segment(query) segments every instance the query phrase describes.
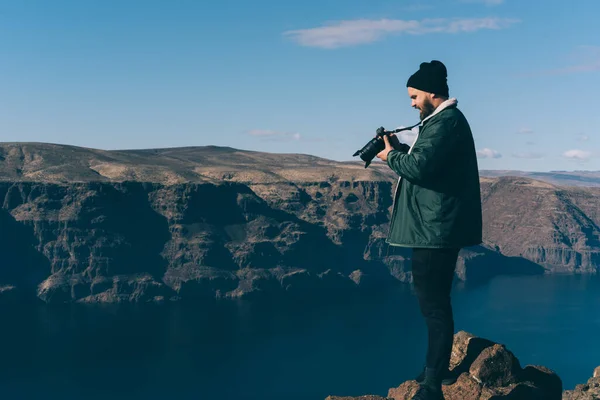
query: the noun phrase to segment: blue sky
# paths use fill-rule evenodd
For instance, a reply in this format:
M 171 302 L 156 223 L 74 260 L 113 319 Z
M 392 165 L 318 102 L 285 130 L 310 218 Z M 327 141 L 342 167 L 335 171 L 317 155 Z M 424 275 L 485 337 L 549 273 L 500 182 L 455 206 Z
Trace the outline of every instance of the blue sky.
M 354 160 L 352 154 L 372 138 L 377 127 L 393 128 L 418 122 L 418 111 L 411 108 L 405 82 L 423 61 L 440 60 L 448 66 L 450 95 L 457 98 L 473 129 L 481 169 L 562 170 L 600 170 L 600 114 L 597 101 L 600 85 L 600 1 L 592 0 L 572 2 L 552 0 L 400 0 L 208 1 L 104 0 L 0 1 L 0 142 L 49 142 L 104 149 L 122 149 L 217 145 L 268 152 L 310 154 L 335 160 Z

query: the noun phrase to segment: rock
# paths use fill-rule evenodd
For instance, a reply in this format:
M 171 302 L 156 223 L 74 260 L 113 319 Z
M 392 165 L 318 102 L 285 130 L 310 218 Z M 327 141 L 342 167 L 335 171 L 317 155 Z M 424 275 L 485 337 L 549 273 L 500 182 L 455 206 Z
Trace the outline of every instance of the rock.
M 398 387 L 389 389 L 387 397 L 396 400 L 406 400 L 411 399 L 418 390 L 419 385 L 416 381 L 412 380 L 403 383 Z
M 477 337 L 464 331 L 460 331 L 454 335 L 453 344 L 449 368 L 457 374 L 457 375 L 468 371 L 469 366 L 471 365 L 483 350 L 494 345 L 494 342 L 486 339 Z
M 550 400 L 560 400 L 563 387 L 562 385 L 562 381 L 556 373 L 549 369 L 543 366 L 528 365 L 522 370 L 520 377 L 521 380 L 533 383 L 533 385 L 544 390 L 545 391 L 544 398 Z
M 496 344 L 483 350 L 471 366 L 469 370 L 470 377 L 480 384 L 486 387 L 500 387 L 509 386 L 517 382 L 519 372 L 521 371 L 521 367 L 515 356 L 502 345 Z
M 0 304 L 9 304 L 17 302 L 19 300 L 18 291 L 16 287 L 11 285 L 0 285 Z
M 164 297 L 172 291 L 161 282 L 157 282 L 152 276 L 145 274 L 117 275 L 109 278 L 105 277 L 97 277 L 92 281 L 81 275 L 66 276 L 62 274 L 54 274 L 39 285 L 38 290 L 38 297 L 48 303 L 68 303 L 72 302 L 89 303 L 120 303 L 129 302 L 134 303 L 155 301 L 157 297 Z
M 514 354 L 503 345 L 473 335 L 460 330 L 454 337 L 451 364 L 451 372 L 458 375 L 457 381 L 453 385 L 443 386 L 444 399 L 449 400 L 497 400 L 502 399 L 525 400 L 559 400 L 562 396 L 562 381 L 554 372 L 544 367 L 528 365 L 523 369 Z M 409 380 L 394 388 L 389 389 L 387 397 L 394 400 L 408 400 L 412 398 L 418 389 L 419 385 L 415 380 Z M 362 397 L 351 398 L 347 399 L 361 399 Z
M 562 399 L 565 400 L 600 400 L 600 366 L 595 369 L 591 378 L 584 384 L 578 384 L 574 390 L 568 390 L 564 392 Z
M 350 397 L 328 396 L 325 400 L 392 400 L 392 399 L 374 395 L 365 395 L 367 396 L 351 397 Z

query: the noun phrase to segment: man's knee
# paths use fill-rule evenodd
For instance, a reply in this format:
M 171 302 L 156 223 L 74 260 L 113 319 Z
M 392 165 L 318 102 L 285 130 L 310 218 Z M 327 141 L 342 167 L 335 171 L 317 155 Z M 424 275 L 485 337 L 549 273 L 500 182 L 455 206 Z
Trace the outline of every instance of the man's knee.
M 427 318 L 432 318 L 445 319 L 452 316 L 452 308 L 449 296 L 441 296 L 433 292 L 426 293 L 422 292 L 421 293 L 417 292 L 418 301 L 422 314 Z

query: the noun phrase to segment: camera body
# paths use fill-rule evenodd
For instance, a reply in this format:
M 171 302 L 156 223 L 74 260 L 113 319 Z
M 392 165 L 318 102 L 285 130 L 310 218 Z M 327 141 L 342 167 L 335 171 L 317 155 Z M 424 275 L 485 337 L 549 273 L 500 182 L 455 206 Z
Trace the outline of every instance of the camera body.
M 353 157 L 359 155 L 362 160 L 365 161 L 365 168 L 367 168 L 375 156 L 380 152 L 385 149 L 385 143 L 383 139 L 384 136 L 403 131 L 412 129 L 421 124 L 421 122 L 408 127 L 401 128 L 391 131 L 386 131 L 384 127 L 381 127 L 376 130 L 376 134 L 375 138 L 371 139 L 362 149 L 356 151 L 353 155 Z M 408 151 L 409 146 L 405 144 L 401 144 L 401 146 L 406 146 L 406 151 Z
M 388 135 L 395 132 L 390 131 L 386 131 L 384 127 L 381 127 L 376 130 L 376 137 L 372 139 L 361 149 L 356 151 L 353 155 L 353 157 L 359 155 L 362 160 L 365 161 L 365 168 L 367 168 L 375 156 L 385 148 L 385 143 L 382 136 Z

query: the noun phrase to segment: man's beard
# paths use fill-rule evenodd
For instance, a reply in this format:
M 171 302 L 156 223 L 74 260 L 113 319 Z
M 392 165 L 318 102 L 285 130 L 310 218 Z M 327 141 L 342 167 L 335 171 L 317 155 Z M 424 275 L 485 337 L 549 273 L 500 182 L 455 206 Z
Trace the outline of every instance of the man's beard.
M 422 121 L 434 112 L 435 108 L 432 103 L 427 100 L 425 100 L 421 108 L 420 109 L 420 117 L 421 121 Z

